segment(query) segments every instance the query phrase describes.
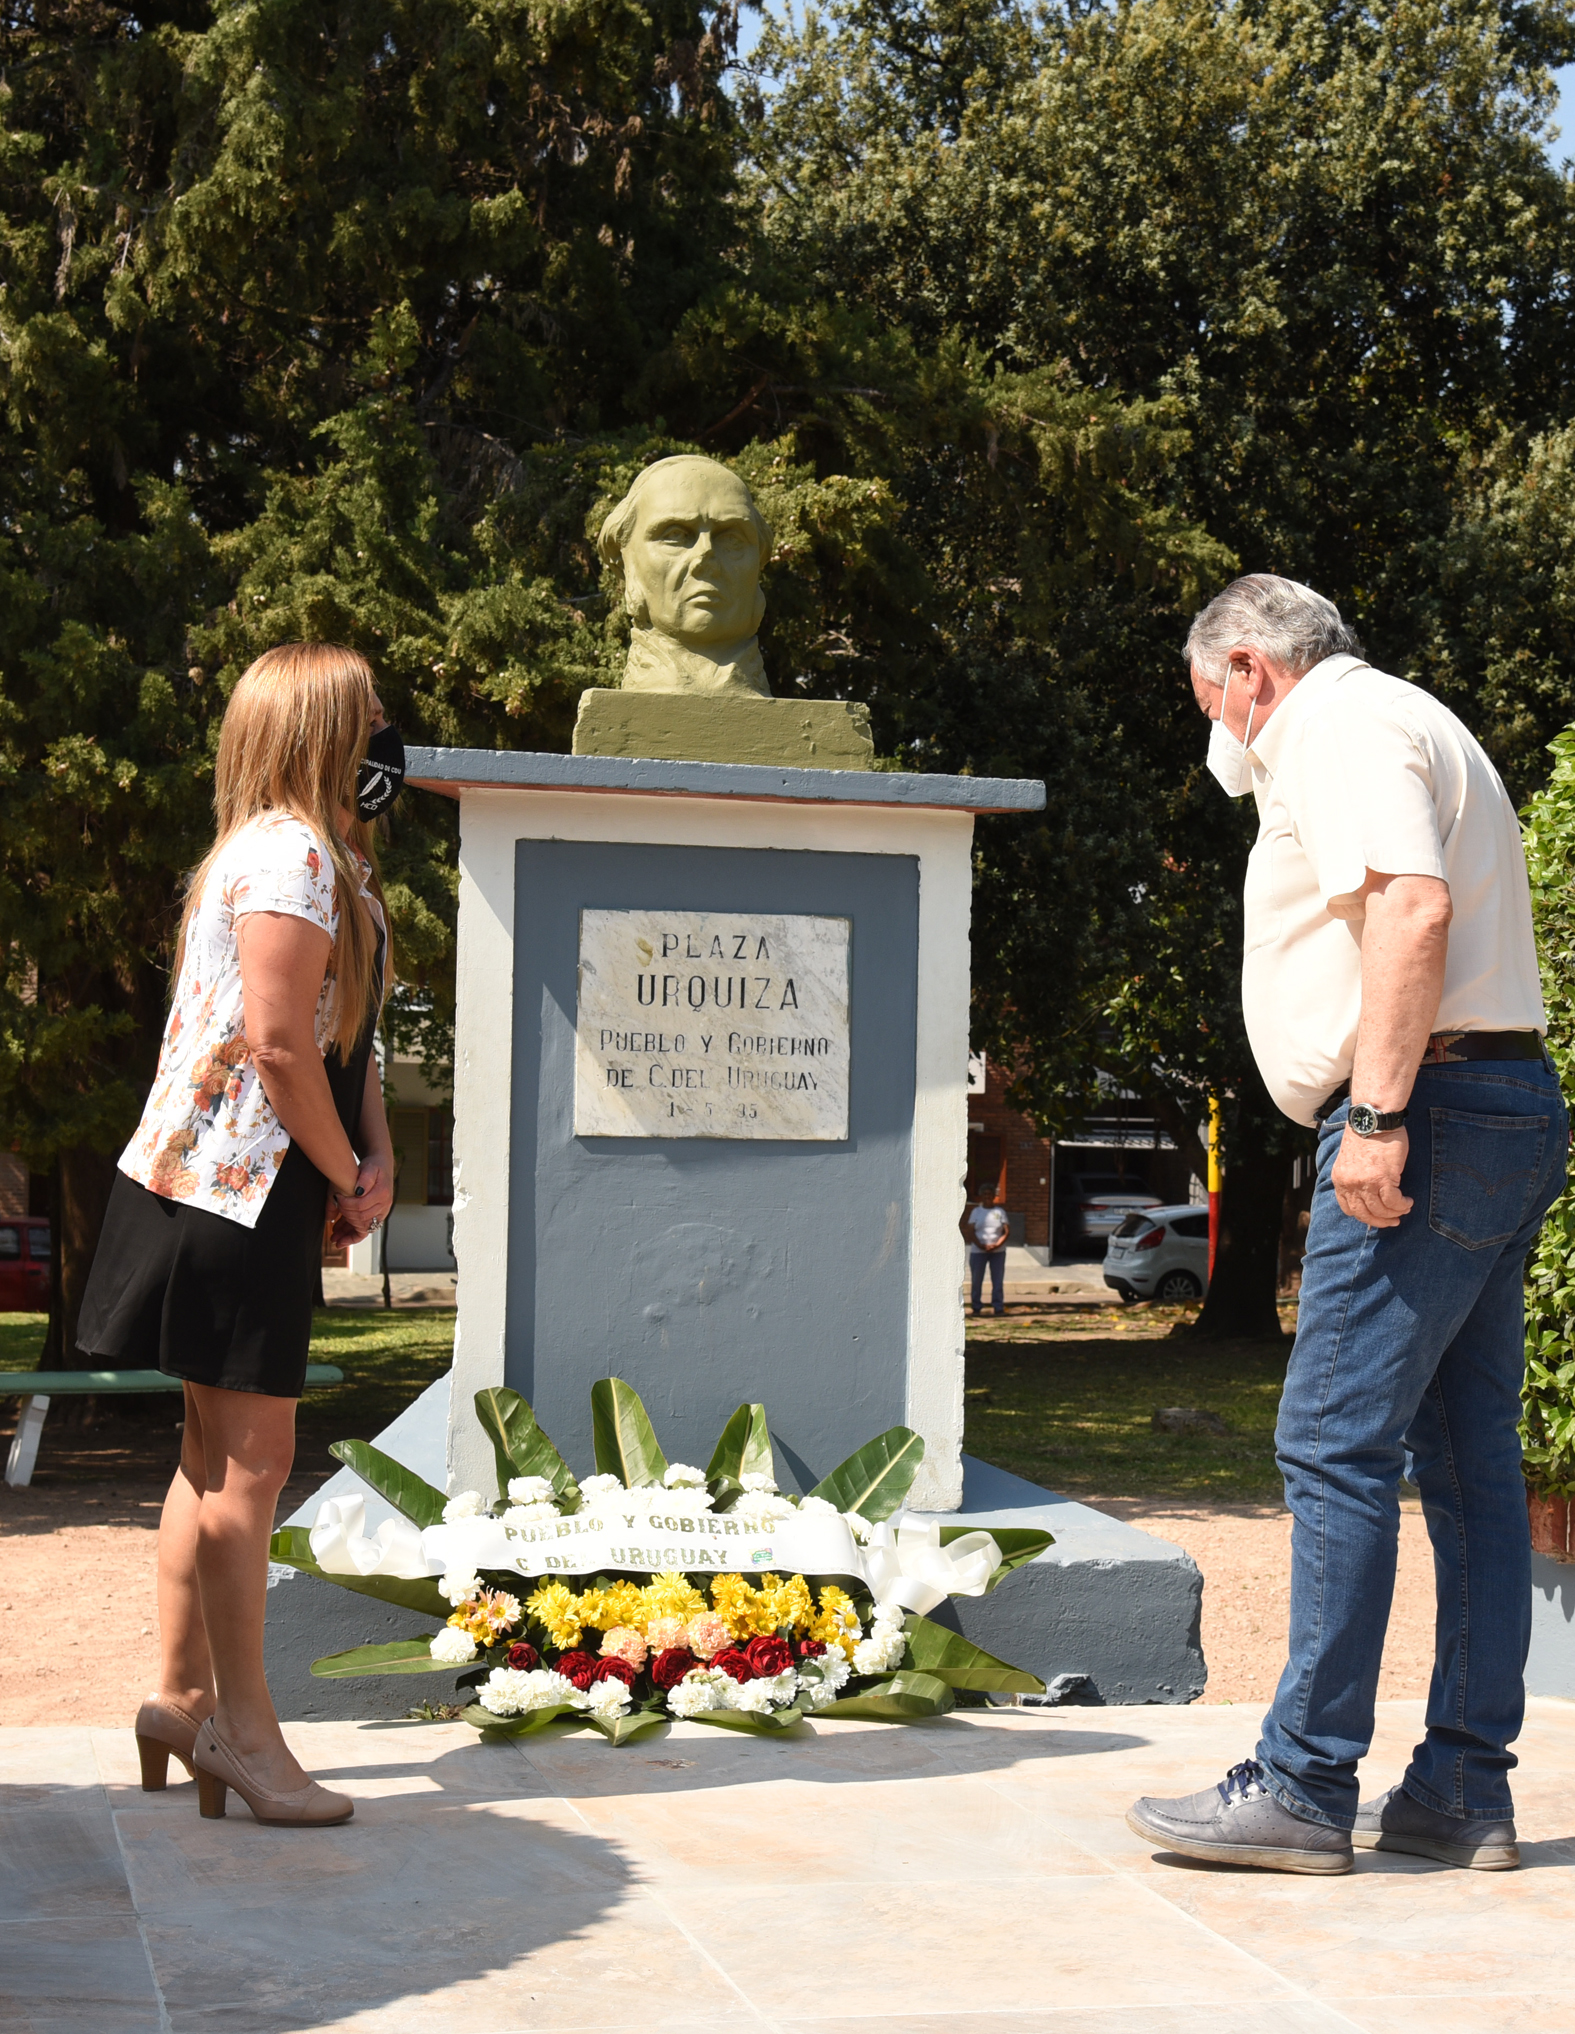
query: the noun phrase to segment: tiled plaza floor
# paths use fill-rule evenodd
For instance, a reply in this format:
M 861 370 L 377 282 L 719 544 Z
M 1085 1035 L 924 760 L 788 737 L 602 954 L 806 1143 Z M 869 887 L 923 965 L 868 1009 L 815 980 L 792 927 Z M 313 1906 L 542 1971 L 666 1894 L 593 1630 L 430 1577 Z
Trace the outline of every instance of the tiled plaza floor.
M 139 1792 L 130 1731 L 0 1729 L 0 2034 L 295 2034 L 298 2029 L 353 2034 L 742 2034 L 750 2028 L 836 2034 L 1171 2034 L 1469 2034 L 1575 2025 L 1575 1704 L 1534 1702 L 1517 1779 L 1523 1870 L 1477 1875 L 1360 1851 L 1354 1874 L 1325 1881 L 1194 1865 L 1153 1853 L 1121 1820 L 1133 1795 L 1190 1791 L 1251 1750 L 1257 1716 L 1246 1708 L 1117 1709 L 959 1716 L 917 1727 L 827 1723 L 775 1742 L 690 1724 L 618 1751 L 580 1734 L 486 1747 L 463 1725 L 296 1724 L 288 1733 L 307 1766 L 358 1801 L 354 1823 L 327 1833 L 264 1830 L 233 1796 L 227 1821 L 201 1822 L 189 1782 L 149 1797 Z M 1420 1721 L 1417 1703 L 1385 1704 L 1364 1792 L 1397 1778 Z

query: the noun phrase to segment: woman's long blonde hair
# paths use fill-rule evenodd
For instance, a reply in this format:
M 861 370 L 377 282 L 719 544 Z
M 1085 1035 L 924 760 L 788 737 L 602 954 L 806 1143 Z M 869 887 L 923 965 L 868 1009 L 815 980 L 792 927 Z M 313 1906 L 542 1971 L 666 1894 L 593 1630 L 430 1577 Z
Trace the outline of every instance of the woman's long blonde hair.
M 330 1040 L 347 1059 L 374 1008 L 377 931 L 358 899 L 363 876 L 339 833 L 341 808 L 352 815 L 351 840 L 373 868 L 370 889 L 383 906 L 370 826 L 356 816 L 356 778 L 371 732 L 375 683 L 370 666 L 357 651 L 333 645 L 299 643 L 276 646 L 257 658 L 238 681 L 224 713 L 215 768 L 216 841 L 190 881 L 175 960 L 178 975 L 192 918 L 215 860 L 237 830 L 264 812 L 286 811 L 311 827 L 326 847 L 335 868 L 338 927 L 328 965 Z M 392 980 L 391 951 L 384 950 L 384 982 Z

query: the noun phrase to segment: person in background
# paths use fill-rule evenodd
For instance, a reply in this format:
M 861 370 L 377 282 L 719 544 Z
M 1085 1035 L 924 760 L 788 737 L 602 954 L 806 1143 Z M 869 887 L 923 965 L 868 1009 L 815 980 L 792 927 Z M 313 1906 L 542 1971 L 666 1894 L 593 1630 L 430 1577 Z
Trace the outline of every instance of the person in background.
M 1333 603 L 1292 580 L 1257 574 L 1234 583 L 1195 619 L 1186 644 L 1195 696 L 1212 723 L 1208 765 L 1229 795 L 1255 794 L 1260 826 L 1246 874 L 1243 1005 L 1250 1045 L 1269 1091 L 1288 1117 L 1318 1129 L 1317 1169 L 1295 1337 L 1275 1437 L 1293 1521 L 1289 1657 L 1255 1752 L 1217 1785 L 1178 1800 L 1139 1800 L 1127 1820 L 1139 1835 L 1191 1857 L 1300 1872 L 1348 1872 L 1355 1843 L 1483 1870 L 1518 1864 L 1509 1775 L 1522 1718 L 1531 1602 L 1529 1530 L 1517 1430 L 1524 1365 L 1523 1263 L 1565 1179 L 1569 1127 L 1548 1056 L 1526 868 L 1515 812 L 1488 758 L 1463 724 L 1426 692 L 1371 667 Z M 1397 1787 L 1359 1804 L 1356 1771 L 1374 1733 L 1376 1689 L 1395 1580 L 1402 1473 L 1419 1485 L 1437 1578 L 1436 1656 L 1423 1737 Z
M 971 1293 L 971 1312 L 975 1317 L 982 1313 L 983 1284 L 987 1268 L 991 1279 L 993 1313 L 1004 1315 L 1003 1285 L 1006 1247 L 1009 1231 L 1008 1217 L 996 1203 L 996 1189 L 987 1185 L 981 1188 L 979 1201 L 966 1219 L 974 1237 L 970 1249 Z
M 263 1628 L 268 1550 L 277 1500 L 293 1465 L 295 1407 L 303 1386 L 325 1227 L 354 1240 L 382 1222 L 393 1199 L 393 1159 L 372 1040 L 390 970 L 386 921 L 369 825 L 403 780 L 403 743 L 385 721 L 369 666 L 353 650 L 296 643 L 265 652 L 240 679 L 226 707 L 215 766 L 216 841 L 189 884 L 177 952 L 174 991 L 154 1084 L 136 1132 L 122 1154 L 80 1319 L 79 1345 L 104 1364 L 159 1368 L 185 1382 L 182 1457 L 162 1512 L 158 1543 L 162 1683 L 135 1720 L 145 1790 L 163 1788 L 172 1752 L 197 1778 L 202 1815 L 220 1817 L 232 1787 L 261 1822 L 294 1827 L 346 1821 L 354 1804 L 309 1779 L 285 1744 L 263 1674 Z

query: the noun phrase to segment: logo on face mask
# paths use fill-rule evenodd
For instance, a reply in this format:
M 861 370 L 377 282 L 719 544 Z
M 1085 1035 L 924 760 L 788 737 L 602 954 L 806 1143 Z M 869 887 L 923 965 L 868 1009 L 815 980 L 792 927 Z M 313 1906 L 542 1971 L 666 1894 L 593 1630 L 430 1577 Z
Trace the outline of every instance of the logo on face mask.
M 1224 716 L 1231 674 L 1227 671 L 1220 717 L 1211 724 L 1206 766 L 1229 797 L 1241 797 L 1251 788 L 1247 749 L 1251 740 L 1256 701 L 1250 703 L 1245 742 L 1238 738 L 1226 727 Z
M 387 809 L 398 795 L 403 784 L 406 768 L 405 746 L 401 734 L 392 726 L 385 726 L 373 734 L 368 742 L 367 753 L 358 770 L 356 803 L 358 816 L 364 821 L 371 821 Z

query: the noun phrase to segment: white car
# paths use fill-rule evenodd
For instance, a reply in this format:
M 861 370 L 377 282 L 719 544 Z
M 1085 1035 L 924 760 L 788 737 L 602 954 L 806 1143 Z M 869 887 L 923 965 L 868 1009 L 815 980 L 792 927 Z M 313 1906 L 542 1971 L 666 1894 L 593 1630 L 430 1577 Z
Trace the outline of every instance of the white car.
M 1162 1206 L 1128 1215 L 1110 1238 L 1103 1264 L 1104 1282 L 1128 1302 L 1141 1299 L 1173 1304 L 1204 1296 L 1208 1285 L 1208 1211 L 1193 1204 Z

